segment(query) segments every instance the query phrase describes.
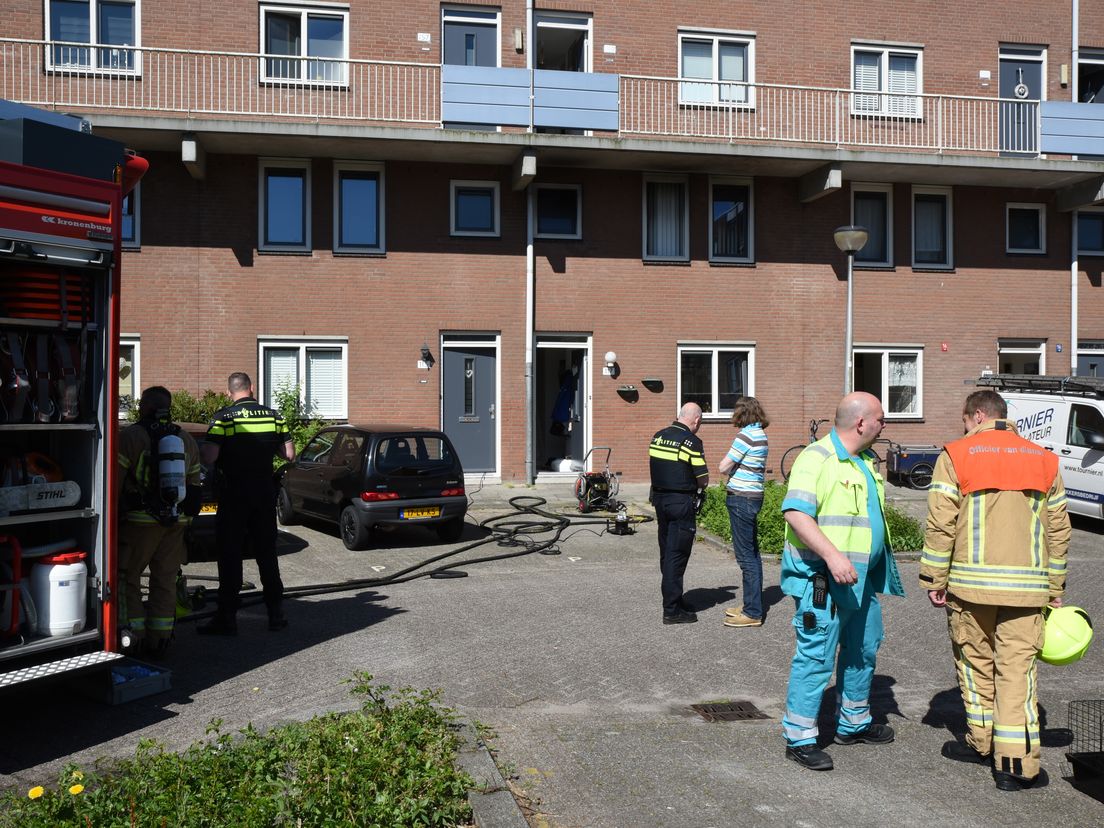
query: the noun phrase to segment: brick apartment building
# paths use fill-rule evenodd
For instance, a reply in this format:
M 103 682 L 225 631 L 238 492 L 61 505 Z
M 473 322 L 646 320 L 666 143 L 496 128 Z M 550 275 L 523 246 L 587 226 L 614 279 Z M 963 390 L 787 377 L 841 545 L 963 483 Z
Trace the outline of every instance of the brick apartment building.
M 848 262 L 833 240 L 835 227 L 855 223 L 869 228 L 868 244 L 853 257 L 854 386 L 882 397 L 894 441 L 939 444 L 960 433 L 959 408 L 971 380 L 983 372 L 1104 373 L 1104 141 L 1104 18 L 1097 3 L 855 3 L 508 0 L 496 5 L 421 0 L 223 0 L 9 0 L 0 45 L 0 98 L 83 115 L 97 134 L 120 140 L 151 160 L 151 170 L 132 199 L 123 274 L 124 392 L 154 383 L 201 393 L 240 369 L 254 374 L 264 400 L 282 383 L 296 383 L 311 413 L 336 420 L 438 423 L 455 439 L 470 476 L 519 480 L 550 473 L 602 445 L 628 481 L 646 479 L 646 440 L 689 399 L 707 410 L 701 434 L 713 468 L 733 437 L 727 414 L 741 392 L 759 396 L 771 417 L 772 464 L 805 435 L 809 419 L 829 417 L 844 387 Z

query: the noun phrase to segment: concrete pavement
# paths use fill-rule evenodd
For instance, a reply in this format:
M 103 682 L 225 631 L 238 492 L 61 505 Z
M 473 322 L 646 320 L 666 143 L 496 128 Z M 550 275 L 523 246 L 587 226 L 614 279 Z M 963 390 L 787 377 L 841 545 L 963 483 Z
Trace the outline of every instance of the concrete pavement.
M 644 524 L 633 537 L 611 536 L 600 523 L 573 527 L 559 540 L 559 555 L 529 555 L 463 567 L 469 578 L 425 579 L 289 601 L 290 629 L 269 634 L 259 607 L 242 611 L 237 639 L 204 640 L 183 624 L 171 656 L 173 691 L 110 709 L 53 691 L 19 701 L 6 729 L 0 782 L 25 787 L 48 780 L 68 760 L 88 762 L 98 756 L 130 754 L 140 737 L 153 737 L 180 748 L 201 737 L 208 721 L 218 716 L 232 730 L 251 722 L 262 727 L 354 705 L 340 680 L 361 669 L 389 684 L 442 688 L 446 702 L 493 731 L 490 742 L 536 826 L 567 826 L 917 825 L 939 820 L 962 826 L 1023 823 L 1089 825 L 1104 819 L 1104 806 L 1062 779 L 1068 701 L 1104 697 L 1104 644 L 1096 643 L 1083 662 L 1063 668 L 1040 665 L 1039 686 L 1045 718 L 1044 763 L 1052 775 L 1049 787 L 1017 794 L 997 793 L 984 769 L 941 760 L 938 747 L 963 723 L 943 615 L 929 606 L 916 584 L 917 564 L 903 564 L 907 599 L 884 599 L 887 634 L 874 685 L 875 715 L 897 729 L 893 746 L 830 747 L 837 769 L 827 775 L 806 771 L 783 759 L 780 722 L 793 643 L 789 609 L 778 588 L 778 563 L 765 564 L 768 620 L 759 630 L 722 627 L 723 608 L 738 600 L 739 571 L 727 549 L 699 542 L 687 572 L 688 599 L 700 607 L 699 624 L 661 625 L 655 524 Z M 282 570 L 289 587 L 392 574 L 443 550 L 425 530 L 411 528 L 362 553 L 347 552 L 330 528 L 314 524 L 283 533 Z M 1070 600 L 1104 618 L 1102 527 L 1079 522 L 1071 557 Z M 474 493 L 471 521 L 502 513 L 511 495 L 546 496 L 552 510 L 571 510 L 571 480 L 561 479 L 533 487 L 488 486 Z M 707 723 L 688 709 L 691 704 L 722 700 L 749 700 L 771 717 L 761 722 Z M 621 498 L 641 507 L 647 487 L 625 487 Z M 461 557 L 516 552 L 491 544 Z M 213 563 L 188 566 L 192 578 L 213 574 Z M 923 493 L 906 493 L 907 509 L 922 509 Z M 484 534 L 472 524 L 464 542 Z

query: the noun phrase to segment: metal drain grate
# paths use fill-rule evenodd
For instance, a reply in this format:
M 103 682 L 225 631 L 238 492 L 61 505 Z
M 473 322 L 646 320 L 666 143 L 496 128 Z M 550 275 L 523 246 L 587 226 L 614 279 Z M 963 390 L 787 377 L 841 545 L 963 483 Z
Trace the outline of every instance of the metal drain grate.
M 709 722 L 722 721 L 744 721 L 769 719 L 770 717 L 757 709 L 753 703 L 746 701 L 690 705 L 692 709 Z

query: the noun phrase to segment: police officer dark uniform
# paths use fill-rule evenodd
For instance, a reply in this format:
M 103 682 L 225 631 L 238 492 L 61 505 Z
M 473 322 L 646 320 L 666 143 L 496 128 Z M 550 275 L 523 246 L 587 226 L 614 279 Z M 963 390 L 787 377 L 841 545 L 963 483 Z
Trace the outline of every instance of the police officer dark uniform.
M 702 417 L 702 409 L 696 403 L 686 403 L 680 410 L 677 420 L 654 435 L 649 448 L 649 460 L 651 480 L 651 501 L 655 508 L 657 521 L 662 583 L 663 624 L 694 623 L 697 615 L 683 604 L 683 577 L 690 555 L 696 531 L 696 516 L 699 494 L 708 485 L 709 477 L 701 440 L 696 436 Z
M 283 591 L 275 549 L 277 535 L 275 502 L 277 494 L 272 465 L 274 456 L 294 460 L 294 445 L 289 437 L 284 419 L 279 413 L 262 405 L 254 398 L 252 384 L 248 375 L 238 372 L 229 376 L 228 389 L 233 403 L 214 414 L 208 430 L 203 460 L 215 464 L 219 482 L 219 506 L 216 518 L 216 536 L 219 582 L 217 613 L 212 621 L 197 630 L 201 635 L 236 635 L 236 614 L 243 577 L 243 558 L 247 542 L 256 558 L 271 631 L 283 629 L 287 624 L 281 608 Z

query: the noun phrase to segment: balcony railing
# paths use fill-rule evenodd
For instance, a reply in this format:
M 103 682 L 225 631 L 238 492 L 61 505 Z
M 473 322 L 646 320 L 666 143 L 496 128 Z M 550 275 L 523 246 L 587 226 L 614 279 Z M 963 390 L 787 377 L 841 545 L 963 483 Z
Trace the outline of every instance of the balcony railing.
M 182 114 L 187 116 L 378 123 L 424 127 L 442 127 L 442 70 L 439 64 L 303 58 L 279 55 L 122 47 L 118 49 L 81 44 L 0 38 L 0 96 L 20 103 L 79 112 L 129 112 Z M 1031 156 L 1039 154 L 1039 104 L 1035 101 L 944 95 L 909 95 L 763 83 L 749 84 L 624 75 L 618 81 L 616 135 L 740 143 L 777 143 L 815 147 L 969 154 L 1015 153 Z

